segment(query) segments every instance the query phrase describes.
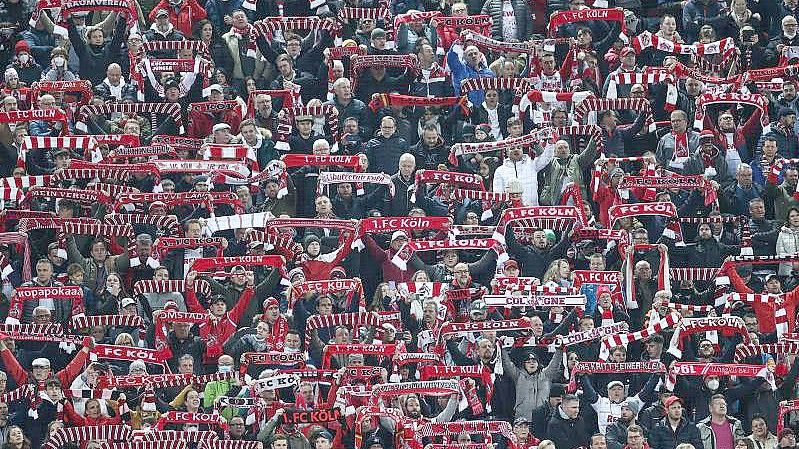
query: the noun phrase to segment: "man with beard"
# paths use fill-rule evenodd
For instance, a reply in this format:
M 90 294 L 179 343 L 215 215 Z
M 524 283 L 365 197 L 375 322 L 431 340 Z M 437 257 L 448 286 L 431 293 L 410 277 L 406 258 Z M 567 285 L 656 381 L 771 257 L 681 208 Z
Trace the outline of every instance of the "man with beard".
M 435 417 L 429 418 L 422 415 L 420 399 L 415 395 L 410 395 L 406 397 L 402 405 L 403 415 L 409 420 L 413 421 L 412 425 L 416 428 L 427 422 L 440 423 L 445 423 L 450 421 L 456 412 L 460 396 L 459 394 L 454 394 L 450 396 L 444 409 Z M 417 436 L 413 434 L 413 438 L 418 441 L 421 439 Z
M 417 144 L 410 148 L 410 152 L 415 156 L 416 166 L 422 169 L 436 170 L 440 164 L 446 164 L 449 154 L 449 150 L 435 125 L 431 124 L 424 125 L 421 138 Z
M 621 449 L 627 446 L 632 437 L 633 444 L 644 444 L 643 429 L 637 425 L 637 416 L 640 409 L 640 404 L 632 401 L 625 401 L 620 404 L 621 408 L 621 416 L 614 423 L 607 426 L 605 435 L 606 437 L 608 449 Z M 640 446 L 634 449 L 642 449 Z
M 677 246 L 671 247 L 669 253 L 675 262 L 679 260 L 683 261 L 684 266 L 711 267 L 719 267 L 727 256 L 736 255 L 740 253 L 740 246 L 728 246 L 719 242 L 712 236 L 710 223 L 701 223 L 698 228 L 698 235 L 696 243 L 690 246 Z M 665 241 L 670 242 L 670 238 Z

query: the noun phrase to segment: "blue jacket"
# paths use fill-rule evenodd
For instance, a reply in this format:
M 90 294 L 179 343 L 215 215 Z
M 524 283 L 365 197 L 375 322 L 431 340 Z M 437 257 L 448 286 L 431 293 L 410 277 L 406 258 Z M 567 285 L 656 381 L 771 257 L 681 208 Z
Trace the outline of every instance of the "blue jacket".
M 462 48 L 460 45 L 453 45 L 447 53 L 447 63 L 452 75 L 452 79 L 455 96 L 460 96 L 461 88 L 460 90 L 461 83 L 464 79 L 471 78 L 490 77 L 492 78 L 496 76 L 493 72 L 484 65 L 476 69 L 464 63 L 461 58 Z M 470 101 L 475 105 L 481 105 L 484 101 L 484 91 L 471 91 L 468 95 Z

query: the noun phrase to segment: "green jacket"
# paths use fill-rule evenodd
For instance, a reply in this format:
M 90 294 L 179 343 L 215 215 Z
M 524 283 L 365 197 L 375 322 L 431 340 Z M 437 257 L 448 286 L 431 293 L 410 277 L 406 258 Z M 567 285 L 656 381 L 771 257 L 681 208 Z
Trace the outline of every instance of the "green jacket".
M 574 182 L 581 187 L 583 198 L 589 198 L 585 185 L 582 181 L 582 172 L 589 169 L 597 157 L 597 146 L 593 136 L 584 151 L 578 155 L 572 154 L 563 159 L 554 157 L 547 167 L 542 170 L 543 182 L 539 182 L 539 186 L 543 186 L 539 198 L 540 205 L 556 205 L 560 204 L 562 192 L 562 187 L 569 182 Z
M 215 400 L 219 397 L 226 396 L 228 392 L 234 384 L 232 381 L 226 380 L 224 381 L 212 381 L 207 383 L 203 393 L 203 407 L 209 409 L 213 407 Z M 223 407 L 221 414 L 228 422 L 234 416 L 239 415 L 233 411 L 237 411 L 236 407 Z

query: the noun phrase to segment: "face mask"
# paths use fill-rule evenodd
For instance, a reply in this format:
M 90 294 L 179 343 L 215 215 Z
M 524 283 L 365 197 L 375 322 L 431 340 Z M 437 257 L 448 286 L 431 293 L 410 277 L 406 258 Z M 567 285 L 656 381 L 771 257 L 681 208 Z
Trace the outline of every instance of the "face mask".
M 112 286 L 108 285 L 107 284 L 106 289 L 108 292 L 113 294 L 115 292 L 115 288 Z
M 26 64 L 28 63 L 30 59 L 30 55 L 26 53 L 25 53 L 18 55 L 18 58 L 21 64 Z
M 720 385 L 720 381 L 715 379 L 710 379 L 706 384 L 708 388 L 709 389 L 714 391 L 718 389 Z
M 786 38 L 792 39 L 797 35 L 797 31 L 785 31 L 784 34 Z
M 232 366 L 228 365 L 219 365 L 218 368 L 218 372 L 221 373 L 228 373 L 232 371 Z
M 53 58 L 53 63 L 54 63 L 56 67 L 62 67 L 64 66 L 66 61 L 64 57 L 58 56 L 60 57 L 57 57 Z

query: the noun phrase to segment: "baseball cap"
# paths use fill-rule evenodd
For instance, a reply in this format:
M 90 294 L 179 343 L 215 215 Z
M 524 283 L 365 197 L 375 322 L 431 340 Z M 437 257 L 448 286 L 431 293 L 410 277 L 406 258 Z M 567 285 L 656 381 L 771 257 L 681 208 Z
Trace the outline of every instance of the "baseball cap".
M 123 308 L 128 306 L 129 305 L 135 304 L 135 300 L 129 297 L 128 297 L 121 299 L 121 307 Z
M 168 11 L 165 9 L 160 9 L 156 11 L 155 17 L 158 18 L 163 16 L 167 16 L 168 18 L 169 14 Z
M 674 395 L 667 398 L 664 402 L 664 408 L 668 408 L 676 402 L 679 402 L 682 406 L 683 402 L 678 396 Z
M 221 93 L 223 93 L 224 92 L 222 86 L 218 84 L 213 84 L 208 87 L 209 92 L 215 90 Z

